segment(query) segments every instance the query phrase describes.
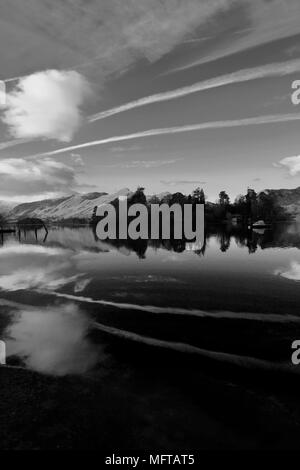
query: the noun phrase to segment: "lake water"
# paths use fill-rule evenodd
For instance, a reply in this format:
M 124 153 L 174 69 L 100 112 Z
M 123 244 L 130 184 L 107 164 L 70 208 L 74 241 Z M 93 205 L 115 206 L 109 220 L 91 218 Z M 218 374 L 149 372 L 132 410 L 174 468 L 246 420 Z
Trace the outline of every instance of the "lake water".
M 1 306 L 7 314 L 7 325 L 1 335 L 7 341 L 7 359 L 19 357 L 26 367 L 55 374 L 80 373 L 87 371 L 102 360 L 102 353 L 88 336 L 90 330 L 106 331 L 108 341 L 110 336 L 150 344 L 153 337 L 153 347 L 159 347 L 154 340 L 171 342 L 160 346 L 171 349 L 174 342 L 196 347 L 207 351 L 272 360 L 290 360 L 292 339 L 300 339 L 300 288 L 300 238 L 299 225 L 277 226 L 276 230 L 247 233 L 232 233 L 215 229 L 208 235 L 204 252 L 190 243 L 175 245 L 167 241 L 153 245 L 144 241 L 123 245 L 119 242 L 109 243 L 97 240 L 90 228 L 52 228 L 44 241 L 44 231 L 21 233 L 19 237 L 6 235 L 0 248 L 0 274 Z M 287 327 L 294 324 L 290 337 L 286 338 Z
M 180 413 L 177 421 L 193 420 L 192 415 L 200 413 L 205 423 L 206 434 L 216 435 L 217 424 L 203 415 L 203 399 L 207 400 L 206 413 L 224 415 L 226 406 L 232 406 L 242 382 L 247 394 L 254 394 L 269 403 L 270 396 L 275 396 L 278 407 L 299 403 L 294 383 L 282 392 L 282 381 L 298 380 L 300 368 L 291 363 L 292 342 L 300 337 L 300 228 L 298 224 L 278 225 L 275 229 L 255 232 L 210 228 L 203 250 L 192 244 L 164 242 L 109 243 L 98 240 L 90 228 L 70 228 L 52 227 L 46 239 L 43 230 L 4 236 L 0 248 L 0 338 L 6 342 L 7 364 L 58 377 L 71 374 L 79 379 L 109 375 L 111 388 L 123 377 L 134 396 L 145 399 L 143 407 L 158 394 L 170 416 Z M 194 442 L 199 437 L 192 422 L 193 435 L 189 442 Z M 265 392 L 269 380 L 276 380 L 271 391 Z M 154 412 L 151 406 L 147 413 L 150 420 Z M 185 443 L 184 438 L 176 437 L 175 442 Z M 211 399 L 212 382 L 217 383 Z M 222 403 L 222 411 L 218 410 L 218 404 Z

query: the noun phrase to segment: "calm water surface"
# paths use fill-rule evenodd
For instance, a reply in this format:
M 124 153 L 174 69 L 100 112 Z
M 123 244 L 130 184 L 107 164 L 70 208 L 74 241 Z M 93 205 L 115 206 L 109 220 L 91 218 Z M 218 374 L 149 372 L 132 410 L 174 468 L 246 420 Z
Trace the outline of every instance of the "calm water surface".
M 209 362 L 212 369 L 219 364 L 229 364 L 246 369 L 277 369 L 297 373 L 296 368 L 291 366 L 291 341 L 300 338 L 300 237 L 299 224 L 281 225 L 272 230 L 248 233 L 210 229 L 204 249 L 200 250 L 192 244 L 153 243 L 140 242 L 128 244 L 102 242 L 96 239 L 91 228 L 51 228 L 45 241 L 43 230 L 4 236 L 0 250 L 0 333 L 7 345 L 7 363 L 54 375 L 91 373 L 102 368 L 108 369 L 126 357 L 127 364 L 134 369 L 136 357 L 145 352 L 158 356 L 168 353 L 167 365 L 174 367 L 172 354 L 197 358 Z M 128 349 L 133 348 L 130 357 L 126 356 Z

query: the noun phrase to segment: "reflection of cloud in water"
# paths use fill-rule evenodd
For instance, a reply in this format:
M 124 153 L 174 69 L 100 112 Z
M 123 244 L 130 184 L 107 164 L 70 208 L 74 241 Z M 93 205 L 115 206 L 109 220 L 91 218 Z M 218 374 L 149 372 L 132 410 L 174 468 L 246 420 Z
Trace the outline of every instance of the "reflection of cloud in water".
M 0 276 L 0 288 L 7 291 L 14 291 L 24 289 L 43 288 L 53 290 L 61 287 L 64 285 L 77 279 L 78 275 L 67 277 L 57 277 L 58 273 L 58 266 L 54 265 L 45 267 L 24 269 L 20 269 L 8 275 Z
M 91 281 L 91 279 L 81 279 L 77 281 L 74 286 L 74 293 L 83 292 L 87 286 Z
M 41 288 L 50 290 L 57 289 L 68 283 L 76 281 L 84 275 L 84 273 L 74 275 L 74 262 L 72 258 L 70 250 L 36 245 L 27 245 L 11 244 L 0 249 L 0 258 L 2 262 L 0 265 L 0 289 L 10 291 L 14 291 L 24 289 L 30 289 Z
M 0 258 L 13 255 L 37 255 L 58 256 L 66 253 L 65 249 L 49 247 L 37 245 L 33 245 L 19 244 L 14 243 L 8 244 L 0 248 Z
M 281 269 L 276 270 L 274 274 L 279 275 L 290 280 L 299 281 L 300 281 L 300 263 L 296 262 L 297 261 L 292 261 L 290 265 L 290 268 L 286 271 L 284 271 Z
M 14 320 L 13 325 L 8 328 L 7 333 L 8 339 L 6 340 L 8 357 L 16 355 L 22 359 L 27 367 L 39 372 L 52 374 L 58 376 L 68 374 L 81 374 L 95 366 L 98 361 L 99 348 L 94 345 L 88 340 L 87 335 L 90 324 L 76 305 L 70 303 L 61 306 L 37 308 L 35 307 L 25 306 L 20 309 Z

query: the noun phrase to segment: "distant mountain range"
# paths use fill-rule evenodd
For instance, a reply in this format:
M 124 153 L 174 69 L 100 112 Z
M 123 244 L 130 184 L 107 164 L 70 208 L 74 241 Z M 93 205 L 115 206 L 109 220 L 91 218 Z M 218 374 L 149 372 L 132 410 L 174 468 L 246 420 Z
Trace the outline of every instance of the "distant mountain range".
M 19 219 L 31 217 L 40 218 L 44 220 L 55 221 L 72 218 L 90 219 L 92 215 L 94 207 L 112 201 L 120 196 L 128 196 L 133 193 L 128 189 L 126 188 L 112 194 L 108 194 L 104 192 L 96 192 L 84 194 L 77 194 L 55 199 L 50 199 L 19 204 L 14 207 L 8 214 L 9 218 Z
M 104 192 L 95 192 L 84 194 L 77 194 L 55 199 L 51 199 L 19 204 L 15 205 L 0 202 L 0 214 L 7 214 L 10 218 L 17 219 L 31 217 L 39 218 L 50 221 L 59 221 L 71 218 L 90 219 L 92 215 L 94 207 L 114 200 L 120 196 L 125 196 L 130 197 L 133 193 L 128 188 L 124 188 L 110 195 Z M 264 191 L 269 194 L 285 209 L 300 221 L 300 187 L 293 189 L 282 189 L 276 190 L 268 189 Z M 167 199 L 168 193 L 161 193 L 156 196 L 160 199 Z
M 278 204 L 286 209 L 286 211 L 293 215 L 296 219 L 300 221 L 300 187 L 293 189 L 280 189 L 276 190 L 268 189 L 264 191 L 273 197 L 278 203 Z
M 12 203 L 4 201 L 0 201 L 0 215 L 4 215 L 5 216 L 10 213 L 13 209 L 18 203 Z

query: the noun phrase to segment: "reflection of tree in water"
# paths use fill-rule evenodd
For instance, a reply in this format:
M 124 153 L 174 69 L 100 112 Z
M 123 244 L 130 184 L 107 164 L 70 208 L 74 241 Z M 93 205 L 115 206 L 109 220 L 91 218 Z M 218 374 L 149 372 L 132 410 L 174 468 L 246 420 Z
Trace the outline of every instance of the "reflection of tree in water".
M 220 245 L 220 249 L 222 252 L 226 252 L 230 246 L 231 236 L 228 232 L 224 231 L 222 233 L 218 235 L 218 240 Z
M 166 249 L 170 251 L 173 251 L 179 253 L 184 252 L 186 247 L 186 244 L 184 240 L 177 240 L 174 239 L 170 240 L 161 240 L 161 246 Z M 151 240 L 150 243 L 151 245 Z
M 229 227 L 225 225 L 206 226 L 205 242 L 214 236 L 219 243 L 221 252 L 226 252 L 230 246 L 231 239 L 233 239 L 239 248 L 247 248 L 250 254 L 255 253 L 258 247 L 264 249 L 277 247 L 281 248 L 294 247 L 300 248 L 300 239 L 299 224 L 290 223 L 290 224 L 283 223 L 281 224 L 275 224 L 271 229 L 255 230 L 248 229 L 245 227 Z
M 35 232 L 35 237 L 37 243 L 38 241 L 38 230 L 39 232 L 42 228 L 44 232 L 43 244 L 44 243 L 45 243 L 47 239 L 48 234 L 48 230 L 43 220 L 36 218 L 23 218 L 25 219 L 21 219 L 17 222 L 18 234 L 19 241 L 21 242 L 22 236 L 22 234 L 25 240 L 27 232 Z
M 146 253 L 148 246 L 148 240 L 141 240 L 143 239 L 133 240 L 130 239 L 126 240 L 120 240 L 118 239 L 114 240 L 110 240 L 108 238 L 105 242 L 119 249 L 123 247 L 127 248 L 129 251 L 134 252 L 136 253 L 139 259 L 145 259 L 146 257 Z M 96 238 L 97 240 L 97 236 L 96 234 Z
M 105 242 L 118 249 L 124 248 L 124 247 L 130 251 L 135 252 L 140 259 L 146 259 L 146 252 L 149 246 L 155 250 L 162 248 L 169 251 L 179 252 L 183 252 L 185 249 L 185 240 L 148 240 L 140 239 L 136 240 L 128 239 L 124 240 L 120 239 L 106 239 Z M 97 236 L 95 229 L 94 231 L 94 236 L 96 241 L 99 240 Z
M 196 254 L 200 257 L 205 256 L 205 252 L 207 247 L 207 237 L 205 233 L 204 241 L 203 245 L 201 249 L 195 250 L 195 254 Z
M 272 230 L 267 230 L 265 233 L 260 245 L 262 249 L 272 248 L 273 247 L 290 248 L 294 247 L 300 249 L 300 235 L 299 224 L 276 224 Z
M 247 245 L 249 253 L 249 254 L 254 253 L 256 252 L 258 245 L 257 241 L 254 236 L 253 238 L 252 236 L 247 238 Z
M 238 247 L 247 249 L 250 254 L 256 253 L 258 246 L 262 249 L 277 247 L 296 247 L 300 248 L 300 235 L 296 227 L 293 229 L 293 224 L 282 224 L 270 229 L 256 231 L 251 229 L 225 226 L 206 226 L 204 242 L 203 246 L 199 249 L 193 249 L 194 253 L 199 256 L 204 256 L 207 248 L 207 243 L 210 238 L 215 238 L 219 244 L 220 250 L 225 253 L 230 247 L 232 239 Z M 154 250 L 163 249 L 179 253 L 184 252 L 192 242 L 184 239 L 176 239 L 172 238 L 165 240 L 161 239 L 155 240 L 141 240 L 143 239 L 133 240 L 129 239 L 123 240 L 118 239 L 114 240 L 105 240 L 105 242 L 119 249 L 125 248 L 129 251 L 135 252 L 140 259 L 146 258 L 146 252 L 149 246 Z M 96 241 L 98 240 L 95 229 L 93 229 L 94 235 Z
M 41 228 L 42 227 L 36 228 L 38 227 L 30 228 L 27 227 L 22 230 L 19 227 L 18 232 L 18 236 L 19 242 L 22 242 L 23 238 L 25 241 L 26 239 L 27 232 L 31 232 L 34 231 L 35 237 L 36 242 L 38 243 L 41 241 L 38 236 L 38 232 Z M 42 242 L 44 243 L 47 241 L 48 235 L 48 231 L 43 234 Z
M 165 239 L 145 240 L 143 239 L 133 240 L 129 238 L 125 240 L 123 239 L 111 239 L 101 240 L 114 247 L 118 249 L 125 248 L 129 251 L 135 252 L 140 259 L 145 259 L 148 247 L 151 247 L 153 250 L 164 249 L 168 251 L 173 251 L 177 253 L 181 253 L 185 251 L 187 243 L 191 242 L 184 239 L 173 239 L 175 238 Z M 203 246 L 201 248 L 193 250 L 198 256 L 204 256 L 206 248 L 206 239 L 205 237 Z M 96 227 L 92 227 L 95 241 L 100 241 L 97 235 L 96 231 Z
M 140 260 L 141 259 L 145 259 L 146 257 L 146 253 L 148 245 L 148 241 L 146 240 L 138 239 L 140 240 L 132 241 L 131 240 L 131 245 L 129 242 L 129 246 L 133 248 L 131 249 L 136 252 Z

